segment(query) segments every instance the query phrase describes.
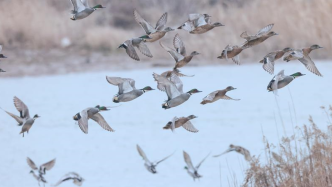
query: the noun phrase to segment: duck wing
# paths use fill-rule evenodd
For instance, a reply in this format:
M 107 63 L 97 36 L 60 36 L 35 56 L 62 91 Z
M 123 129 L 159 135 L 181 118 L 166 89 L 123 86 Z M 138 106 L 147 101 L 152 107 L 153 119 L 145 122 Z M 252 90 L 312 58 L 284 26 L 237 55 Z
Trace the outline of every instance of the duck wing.
M 157 88 L 162 91 L 166 92 L 167 96 L 168 96 L 168 100 L 170 100 L 182 94 L 178 89 L 176 85 L 171 81 L 167 79 L 168 78 L 162 76 L 155 73 L 153 73 L 153 76 L 155 80 L 158 83 Z
M 152 58 L 153 56 L 150 51 L 146 44 L 144 42 L 140 42 L 137 46 L 137 47 L 142 54 L 148 57 Z
M 285 70 L 281 70 L 276 76 L 275 75 L 273 79 L 274 81 L 271 86 L 272 90 L 276 96 L 277 94 L 278 86 L 278 82 L 283 79 L 285 78 L 284 71 Z
M 171 154 L 161 160 L 157 162 L 156 163 L 157 166 L 158 164 L 164 161 L 173 155 L 174 153 Z
M 5 112 L 16 120 L 19 124 L 19 126 L 23 125 L 23 121 L 24 122 L 22 118 L 13 114 L 9 112 L 5 111 Z
M 184 151 L 183 152 L 184 159 L 187 165 L 190 170 L 195 171 L 196 170 L 193 165 L 190 157 L 189 154 Z
M 269 73 L 272 74 L 274 73 L 274 63 L 276 52 L 271 52 L 273 53 L 270 53 L 264 57 L 263 62 L 263 69 Z
M 155 29 L 158 31 L 162 31 L 164 28 L 167 22 L 167 12 L 165 12 L 160 18 L 157 23 Z
M 215 98 L 216 94 L 220 91 L 218 90 L 216 91 L 215 91 L 209 94 L 202 99 L 204 100 L 211 101 Z
M 184 56 L 186 56 L 186 51 L 183 41 L 180 39 L 179 34 L 176 34 L 173 40 L 173 44 L 175 49 L 176 49 L 177 53 L 179 53 Z
M 74 10 L 71 11 L 72 14 L 75 14 L 84 10 L 85 10 L 86 7 L 84 5 L 81 0 L 71 0 L 71 2 L 73 6 Z
M 159 42 L 162 47 L 170 54 L 173 59 L 177 62 L 181 61 L 184 57 L 183 55 L 179 53 L 175 50 L 168 47 L 162 44 L 161 40 L 160 42 Z
M 236 100 L 237 101 L 241 99 L 234 99 L 226 95 L 225 95 L 221 97 L 222 99 L 229 100 Z
M 88 1 L 89 0 L 81 0 L 81 1 L 85 7 L 91 8 L 90 7 Z
M 319 76 L 323 76 L 322 75 L 317 68 L 315 64 L 311 59 L 309 56 L 304 56 L 303 58 L 297 59 L 303 64 L 304 64 L 307 69 L 311 72 Z
M 183 128 L 190 132 L 197 133 L 198 131 L 193 125 L 190 121 L 188 121 L 182 125 Z
M 138 144 L 137 143 L 137 147 L 136 145 L 138 151 L 140 155 L 140 156 L 146 161 L 144 162 L 151 163 L 148 159 L 146 155 L 143 150 L 142 150 Z
M 37 170 L 38 168 L 34 162 L 28 157 L 27 156 L 27 161 L 28 165 L 32 168 L 30 169 Z
M 147 21 L 143 19 L 137 11 L 138 10 L 134 10 L 134 16 L 137 23 L 145 30 L 146 34 L 148 34 L 148 35 L 152 33 L 156 32 L 156 29 L 151 26 Z
M 20 117 L 26 119 L 30 118 L 29 111 L 28 107 L 18 98 L 15 95 L 14 98 L 14 104 L 16 108 L 20 113 Z
M 126 45 L 126 52 L 131 58 L 135 60 L 140 61 L 138 54 L 137 54 L 135 49 L 133 45 L 131 40 L 128 40 L 123 43 Z
M 258 32 L 256 35 L 257 36 L 261 36 L 266 34 L 273 28 L 274 24 L 270 24 L 266 26 L 260 30 Z
M 176 87 L 180 93 L 183 93 L 183 84 L 180 78 L 174 73 L 172 73 L 170 77 L 170 81 L 173 82 Z
M 207 158 L 209 158 L 207 157 L 211 154 L 210 153 L 196 166 L 196 170 L 198 170 L 201 165 L 206 159 Z
M 119 87 L 119 91 L 118 94 L 120 95 L 124 93 L 127 93 L 135 89 L 135 80 L 128 78 L 112 77 L 110 77 L 106 76 L 106 80 L 111 84 Z
M 82 179 L 78 174 L 74 172 L 71 172 L 67 174 L 62 177 L 54 186 L 58 186 L 59 185 L 63 182 L 70 180 L 74 180 L 80 178 L 82 181 Z
M 113 132 L 114 130 L 110 127 L 106 121 L 100 113 L 97 113 L 91 117 L 91 119 L 98 123 L 102 128 L 108 131 L 109 131 Z
M 81 118 L 78 120 L 78 124 L 81 130 L 86 134 L 88 133 L 88 115 L 87 113 L 90 108 L 88 108 L 80 112 L 80 114 Z
M 56 161 L 56 159 L 54 159 L 50 161 L 41 165 L 39 169 L 39 172 L 43 174 L 46 174 L 46 170 L 47 171 L 51 170 L 54 166 Z

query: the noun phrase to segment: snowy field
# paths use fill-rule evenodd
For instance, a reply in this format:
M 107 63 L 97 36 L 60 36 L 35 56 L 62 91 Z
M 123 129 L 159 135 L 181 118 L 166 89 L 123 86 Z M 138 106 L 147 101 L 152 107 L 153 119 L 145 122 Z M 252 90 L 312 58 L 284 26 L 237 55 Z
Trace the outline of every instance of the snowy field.
M 147 92 L 139 98 L 102 114 L 115 132 L 105 131 L 93 121 L 89 121 L 89 135 L 84 134 L 72 119 L 75 114 L 85 108 L 97 105 L 118 106 L 111 100 L 119 89 L 106 81 L 105 76 L 118 76 L 136 79 L 136 88 L 150 86 L 156 89 L 156 83 L 151 76 L 153 72 L 160 73 L 169 69 L 161 68 L 119 72 L 107 71 L 103 72 L 39 77 L 5 78 L 0 79 L 1 94 L 0 107 L 14 114 L 18 114 L 13 104 L 13 97 L 16 96 L 26 103 L 30 110 L 30 115 L 38 114 L 42 117 L 37 120 L 24 139 L 19 133 L 21 128 L 16 126 L 17 122 L 4 112 L 0 110 L 0 134 L 1 162 L 0 175 L 1 187 L 38 187 L 37 181 L 29 174 L 30 168 L 27 164 L 26 157 L 30 157 L 38 166 L 54 158 L 58 159 L 54 167 L 45 177 L 48 182 L 47 186 L 54 184 L 65 174 L 72 171 L 79 173 L 86 180 L 83 186 L 92 187 L 105 187 L 109 186 L 124 187 L 138 186 L 171 187 L 189 186 L 194 187 L 220 187 L 219 163 L 221 167 L 222 186 L 227 186 L 235 180 L 240 184 L 243 180 L 245 170 L 249 166 L 241 155 L 232 152 L 218 158 L 210 157 L 200 166 L 199 173 L 204 176 L 196 182 L 186 173 L 182 150 L 186 150 L 190 155 L 195 166 L 210 152 L 212 156 L 226 150 L 229 144 L 240 145 L 250 150 L 251 154 L 264 157 L 263 133 L 271 143 L 277 145 L 279 140 L 284 134 L 281 118 L 284 122 L 286 135 L 293 135 L 293 126 L 307 124 L 309 115 L 311 115 L 320 128 L 326 129 L 327 121 L 326 114 L 318 107 L 332 104 L 332 63 L 324 62 L 316 63 L 324 77 L 319 77 L 307 71 L 303 65 L 298 62 L 290 63 L 276 62 L 276 73 L 284 68 L 287 75 L 300 71 L 306 75 L 295 80 L 287 87 L 280 90 L 277 99 L 280 107 L 281 119 L 274 94 L 265 89 L 272 77 L 262 69 L 261 64 L 235 66 L 229 62 L 228 66 L 200 67 L 182 67 L 182 73 L 196 76 L 182 78 L 185 92 L 195 87 L 204 92 L 194 95 L 184 104 L 168 110 L 161 109 L 161 105 L 167 97 L 165 93 L 158 90 Z M 162 127 L 175 116 L 181 117 L 192 114 L 199 117 L 191 121 L 199 131 L 195 134 L 178 127 L 174 134 L 169 130 L 163 130 Z M 237 88 L 226 95 L 241 101 L 222 100 L 204 106 L 199 104 L 202 98 L 211 92 L 229 86 Z M 144 163 L 136 149 L 136 144 L 140 145 L 151 161 L 156 161 L 176 151 L 174 155 L 157 166 L 158 174 L 153 175 L 144 168 Z M 75 186 L 70 181 L 60 185 L 64 187 Z M 292 95 L 296 113 L 294 113 L 291 95 Z

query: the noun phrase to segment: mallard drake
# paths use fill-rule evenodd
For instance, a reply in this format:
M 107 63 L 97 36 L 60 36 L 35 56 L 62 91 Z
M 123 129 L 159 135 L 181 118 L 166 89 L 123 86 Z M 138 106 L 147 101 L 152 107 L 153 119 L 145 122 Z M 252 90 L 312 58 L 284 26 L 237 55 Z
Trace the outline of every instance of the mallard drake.
M 167 159 L 175 153 L 173 153 L 170 155 L 157 162 L 150 162 L 147 157 L 143 150 L 141 149 L 139 145 L 136 145 L 139 155 L 143 158 L 145 162 L 144 165 L 148 171 L 154 174 L 156 174 L 157 173 L 156 168 L 157 165 L 163 161 Z
M 204 97 L 202 102 L 200 103 L 203 105 L 207 104 L 208 103 L 212 103 L 220 99 L 230 100 L 234 100 L 237 101 L 241 99 L 233 99 L 225 94 L 228 93 L 226 92 L 237 89 L 231 86 L 229 86 L 227 87 L 226 88 L 222 90 L 218 90 L 211 93 L 205 97 Z
M 286 61 L 288 62 L 292 60 L 298 60 L 303 64 L 304 64 L 307 69 L 311 72 L 319 76 L 323 76 L 322 75 L 317 68 L 315 64 L 312 60 L 309 55 L 312 50 L 324 48 L 318 45 L 313 45 L 311 46 L 306 48 L 295 50 L 291 53 L 288 56 L 284 57 L 284 61 Z
M 80 128 L 85 134 L 88 134 L 88 120 L 91 119 L 98 123 L 103 129 L 111 132 L 115 132 L 114 131 L 108 124 L 101 114 L 99 112 L 103 111 L 107 111 L 109 110 L 108 107 L 102 106 L 97 105 L 96 107 L 91 107 L 87 108 L 76 114 L 73 118 L 76 122 L 77 121 Z
M 236 45 L 233 46 L 227 45 L 223 51 L 222 51 L 220 56 L 219 56 L 216 58 L 224 59 L 228 60 L 228 58 L 232 58 L 233 62 L 238 65 L 240 65 L 240 61 L 239 54 L 242 52 L 243 48 Z
M 30 117 L 28 108 L 20 99 L 15 96 L 14 99 L 14 104 L 16 108 L 20 113 L 20 116 L 17 116 L 7 111 L 5 111 L 6 113 L 12 117 L 17 121 L 19 126 L 22 126 L 22 129 L 20 133 L 21 135 L 22 133 L 24 138 L 24 133 L 27 132 L 27 134 L 34 123 L 35 119 L 39 118 L 38 114 L 34 115 L 34 117 L 32 118 Z
M 113 102 L 117 103 L 122 102 L 128 102 L 133 100 L 139 97 L 145 93 L 149 91 L 154 90 L 149 86 L 147 86 L 142 89 L 136 89 L 135 84 L 135 80 L 129 78 L 113 77 L 106 76 L 106 80 L 111 84 L 117 86 L 118 86 L 119 90 L 118 92 L 115 96 L 114 95 Z
M 73 14 L 73 17 L 69 19 L 76 20 L 78 20 L 83 19 L 87 17 L 96 10 L 102 8 L 106 8 L 101 5 L 97 5 L 92 7 L 89 6 L 88 1 L 89 0 L 70 0 L 73 6 L 73 7 L 75 9 L 70 12 Z
M 286 86 L 291 82 L 298 77 L 306 75 L 299 72 L 295 73 L 291 75 L 287 76 L 284 75 L 284 70 L 281 70 L 278 74 L 273 77 L 273 78 L 269 83 L 267 87 L 268 92 L 269 91 L 273 91 L 276 95 L 277 94 L 277 90 L 282 88 Z
M 201 165 L 206 159 L 210 154 L 208 154 L 195 168 L 193 165 L 190 157 L 189 154 L 184 151 L 183 150 L 183 154 L 185 162 L 187 166 L 183 167 L 187 170 L 187 172 L 192 178 L 193 176 L 193 180 L 198 179 L 202 177 L 202 175 L 198 174 L 198 170 Z
M 198 131 L 190 121 L 192 119 L 197 118 L 197 116 L 193 115 L 191 115 L 187 117 L 182 117 L 180 118 L 174 117 L 171 122 L 170 120 L 163 129 L 171 129 L 173 132 L 175 128 L 178 128 L 182 126 L 185 129 L 190 132 L 197 133 Z
M 210 16 L 207 14 L 189 14 L 189 18 L 188 21 L 187 21 L 179 27 L 177 28 L 179 29 L 183 29 L 189 31 L 190 34 L 202 34 L 209 31 L 216 27 L 223 26 L 225 26 L 224 25 L 218 22 L 212 24 L 210 21 Z
M 153 73 L 153 76 L 158 85 L 158 89 L 167 93 L 168 99 L 163 105 L 162 103 L 162 108 L 167 109 L 180 105 L 188 100 L 192 94 L 202 92 L 196 89 L 193 89 L 187 92 L 188 93 L 183 93 L 183 84 L 182 82 L 176 74 L 171 74 L 170 80 L 163 76 Z
M 54 167 L 56 160 L 57 159 L 54 159 L 48 162 L 43 164 L 38 168 L 34 162 L 28 157 L 27 158 L 27 162 L 29 166 L 30 166 L 32 170 L 30 172 L 33 176 L 38 182 L 39 187 L 41 181 L 44 185 L 44 187 L 46 182 L 47 184 L 47 182 L 43 176 L 44 175 L 47 173 L 45 172 L 50 170 Z M 38 170 L 39 174 L 37 176 L 34 172 L 34 170 Z
M 158 21 L 155 28 L 152 27 L 147 21 L 143 19 L 137 11 L 138 10 L 134 10 L 134 16 L 137 23 L 141 25 L 141 26 L 150 38 L 145 40 L 147 42 L 153 42 L 158 40 L 165 36 L 167 32 L 168 32 L 175 30 L 170 27 L 168 27 L 164 28 L 166 24 L 167 20 L 167 12 L 162 15 Z
M 267 39 L 275 35 L 279 35 L 273 31 L 270 32 L 271 29 L 273 28 L 274 24 L 270 24 L 260 30 L 257 34 L 253 35 L 249 35 L 248 36 L 247 31 L 244 32 L 239 36 L 246 40 L 246 41 L 242 46 L 243 49 L 249 48 L 259 44 L 263 42 Z
M 237 153 L 241 154 L 245 157 L 246 161 L 250 162 L 252 158 L 249 151 L 246 149 L 240 146 L 236 146 L 232 144 L 230 144 L 228 149 L 224 152 L 218 155 L 213 156 L 216 157 L 218 157 L 224 154 L 228 153 L 232 151 L 236 151 Z
M 275 51 L 268 54 L 259 62 L 262 63 L 263 63 L 263 69 L 269 73 L 272 74 L 274 74 L 274 62 L 279 59 L 283 56 L 288 52 L 293 51 L 293 49 L 288 47 L 281 50 Z
M 144 55 L 151 58 L 153 57 L 149 49 L 145 43 L 146 39 L 150 39 L 150 37 L 146 35 L 138 38 L 134 38 L 129 40 L 127 40 L 117 48 L 124 48 L 129 57 L 130 57 L 135 60 L 140 61 L 140 59 L 138 56 L 134 47 L 135 47 Z
M 180 38 L 178 34 L 176 34 L 173 40 L 173 44 L 175 49 L 172 49 L 164 45 L 163 45 L 161 41 L 159 42 L 162 47 L 168 52 L 175 61 L 176 63 L 174 69 L 180 68 L 184 66 L 190 62 L 194 56 L 198 55 L 199 53 L 195 51 L 193 51 L 190 55 L 186 56 L 186 50 L 184 44 Z
M 54 186 L 58 186 L 59 185 L 63 182 L 67 181 L 72 180 L 74 184 L 78 185 L 76 186 L 81 186 L 84 180 L 80 175 L 74 172 L 71 172 L 67 174 L 60 179 Z

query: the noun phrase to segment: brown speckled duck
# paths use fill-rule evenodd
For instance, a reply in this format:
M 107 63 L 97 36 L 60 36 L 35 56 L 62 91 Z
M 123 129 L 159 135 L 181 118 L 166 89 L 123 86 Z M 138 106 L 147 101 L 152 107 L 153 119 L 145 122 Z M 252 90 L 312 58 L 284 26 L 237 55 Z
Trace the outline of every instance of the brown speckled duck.
M 245 48 L 241 47 L 240 47 L 236 45 L 233 46 L 227 45 L 225 49 L 222 51 L 221 55 L 216 58 L 224 59 L 228 60 L 228 58 L 232 58 L 233 62 L 238 65 L 240 65 L 240 62 L 239 55 L 243 50 Z
M 185 129 L 190 132 L 197 133 L 198 131 L 189 120 L 193 119 L 198 117 L 194 115 L 191 115 L 187 117 L 182 117 L 180 118 L 174 117 L 171 122 L 170 120 L 163 129 L 171 129 L 173 132 L 175 128 L 178 128 L 182 126 Z
M 173 44 L 175 49 L 172 49 L 164 45 L 163 45 L 161 41 L 159 42 L 162 47 L 167 51 L 176 62 L 174 69 L 180 68 L 184 66 L 190 62 L 194 56 L 198 55 L 199 53 L 195 51 L 194 51 L 189 55 L 187 57 L 186 53 L 186 50 L 184 44 L 180 38 L 178 34 L 176 34 L 173 40 Z
M 203 105 L 207 104 L 208 103 L 212 103 L 220 99 L 231 100 L 235 100 L 237 101 L 241 99 L 233 99 L 225 94 L 228 93 L 226 92 L 237 89 L 231 86 L 228 86 L 228 87 L 222 90 L 218 90 L 211 93 L 205 97 L 204 97 L 202 102 L 200 103 Z
M 241 46 L 245 49 L 246 48 L 252 47 L 259 44 L 263 42 L 267 39 L 275 35 L 279 35 L 273 31 L 269 31 L 273 28 L 274 24 L 270 24 L 260 30 L 257 34 L 253 35 L 249 35 L 248 36 L 247 31 L 243 32 L 240 36 L 241 37 L 246 40 L 248 40 Z
M 146 20 L 145 21 L 135 9 L 134 12 L 134 16 L 137 23 L 141 25 L 141 26 L 144 30 L 149 38 L 144 41 L 149 42 L 153 42 L 158 40 L 165 36 L 166 34 L 167 33 L 174 30 L 170 27 L 168 27 L 164 28 L 167 21 L 167 12 L 162 15 L 158 21 L 155 28 L 153 28 Z

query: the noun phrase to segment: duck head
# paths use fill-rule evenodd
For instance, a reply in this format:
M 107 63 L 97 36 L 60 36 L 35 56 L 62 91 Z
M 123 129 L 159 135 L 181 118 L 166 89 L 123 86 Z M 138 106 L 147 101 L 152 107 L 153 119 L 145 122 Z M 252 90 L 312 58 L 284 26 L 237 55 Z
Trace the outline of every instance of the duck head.
M 298 72 L 296 73 L 295 73 L 289 76 L 291 76 L 295 78 L 306 75 L 301 73 L 302 72 Z
M 174 29 L 170 27 L 167 27 L 163 30 L 166 32 L 174 31 Z
M 95 10 L 103 8 L 107 8 L 102 6 L 102 5 L 97 5 L 92 8 Z
M 234 90 L 238 88 L 231 87 L 233 86 L 229 86 L 225 89 L 228 91 Z
M 0 58 L 8 58 L 2 54 L 0 54 Z
M 36 119 L 40 117 L 40 115 L 39 117 L 37 113 L 36 115 L 34 115 L 33 119 Z
M 155 90 L 149 86 L 147 86 L 142 89 L 141 89 L 145 94 L 145 92 Z
M 218 22 L 217 22 L 213 24 L 213 27 L 215 27 L 226 26 Z
M 5 71 L 1 69 L 0 68 L 0 72 L 7 72 Z
M 188 170 L 188 167 L 186 166 L 183 168 L 186 170 Z
M 101 111 L 107 111 L 111 109 L 106 108 L 108 107 L 98 105 L 94 108 L 97 108 Z
M 196 93 L 203 92 L 196 89 L 193 89 L 188 92 L 186 93 L 189 93 L 191 95 Z
M 311 48 L 309 49 L 313 50 L 322 48 L 324 48 L 316 44 L 309 47 Z
M 193 51 L 191 54 L 191 56 L 195 56 L 201 54 L 195 51 Z
M 294 50 L 293 49 L 288 47 L 286 49 L 285 47 L 282 51 L 286 53 L 286 52 L 290 52 Z
M 73 118 L 76 122 L 77 121 L 82 118 L 81 117 L 80 113 L 77 113 L 77 114 L 73 116 Z
M 270 32 L 266 35 L 270 37 L 276 35 L 277 35 L 279 34 L 273 31 Z
M 32 170 L 28 173 L 33 174 L 35 172 Z

